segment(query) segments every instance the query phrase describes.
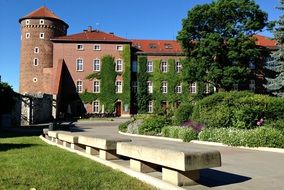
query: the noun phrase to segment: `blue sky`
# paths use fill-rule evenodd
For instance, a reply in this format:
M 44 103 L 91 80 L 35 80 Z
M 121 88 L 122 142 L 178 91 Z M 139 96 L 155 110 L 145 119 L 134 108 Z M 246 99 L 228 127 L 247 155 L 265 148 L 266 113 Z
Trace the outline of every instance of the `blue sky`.
M 10 83 L 15 91 L 18 91 L 19 85 L 20 61 L 20 27 L 18 20 L 32 11 L 37 9 L 42 6 L 46 6 L 69 25 L 68 34 L 72 34 L 82 32 L 88 25 L 106 32 L 113 32 L 119 36 L 131 39 L 175 39 L 177 33 L 181 28 L 181 20 L 186 17 L 187 11 L 197 4 L 209 3 L 212 0 L 119 0 L 32 0 L 0 0 L 0 69 L 1 81 Z M 279 5 L 279 0 L 256 0 L 256 3 L 260 5 L 261 9 L 268 13 L 270 20 L 278 20 L 279 16 L 284 13 L 274 8 Z M 272 36 L 269 32 L 265 31 L 261 34 L 268 36 Z

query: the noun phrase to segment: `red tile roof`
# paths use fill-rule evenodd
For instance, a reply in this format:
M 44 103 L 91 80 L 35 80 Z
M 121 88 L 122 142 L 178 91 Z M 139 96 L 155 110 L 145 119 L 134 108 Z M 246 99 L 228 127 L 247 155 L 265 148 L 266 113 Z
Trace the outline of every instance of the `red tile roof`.
M 277 41 L 275 40 L 270 39 L 267 37 L 260 35 L 254 35 L 254 36 L 256 39 L 256 45 L 267 47 L 273 47 L 277 46 Z
M 98 42 L 117 42 L 132 43 L 128 39 L 122 38 L 115 35 L 111 33 L 106 33 L 98 30 L 94 30 L 88 29 L 89 30 L 84 30 L 84 32 L 76 34 L 64 36 L 57 37 L 51 40 L 55 42 L 58 41 L 66 41 L 83 42 L 87 42 L 91 41 Z
M 59 20 L 63 22 L 63 21 L 50 10 L 47 7 L 43 6 L 38 9 L 19 19 L 19 23 L 20 22 L 24 19 L 35 18 L 46 18 Z M 64 23 L 68 26 L 65 22 Z
M 132 46 L 138 49 L 138 54 L 140 50 L 141 53 L 165 54 L 182 54 L 183 52 L 183 51 L 180 45 L 177 41 L 173 40 L 132 40 Z

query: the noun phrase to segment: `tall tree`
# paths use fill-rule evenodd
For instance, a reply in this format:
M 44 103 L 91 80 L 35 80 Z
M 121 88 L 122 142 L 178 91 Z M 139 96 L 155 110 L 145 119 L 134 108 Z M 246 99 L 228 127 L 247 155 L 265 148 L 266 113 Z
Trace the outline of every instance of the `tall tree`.
M 221 89 L 230 90 L 234 83 L 238 83 L 244 81 L 247 77 L 249 73 L 248 65 L 258 57 L 259 51 L 255 44 L 255 40 L 252 36 L 255 32 L 260 30 L 267 26 L 267 13 L 263 12 L 253 0 L 216 0 L 209 4 L 198 5 L 188 11 L 187 18 L 183 19 L 182 24 L 182 28 L 177 37 L 183 48 L 186 52 L 188 58 L 185 65 L 184 72 L 185 79 L 189 82 L 195 82 L 195 81 L 212 84 L 217 90 Z
M 284 50 L 283 46 L 284 40 L 284 15 L 282 15 L 276 23 L 276 27 L 274 31 L 274 36 L 280 48 L 275 52 L 271 55 L 272 60 L 268 61 L 267 64 L 267 68 L 272 71 L 275 72 L 275 78 L 266 78 L 268 84 L 264 86 L 268 89 L 266 90 L 270 91 L 273 94 L 279 96 L 284 97 Z M 277 8 L 284 11 L 284 0 L 280 0 L 280 7 Z

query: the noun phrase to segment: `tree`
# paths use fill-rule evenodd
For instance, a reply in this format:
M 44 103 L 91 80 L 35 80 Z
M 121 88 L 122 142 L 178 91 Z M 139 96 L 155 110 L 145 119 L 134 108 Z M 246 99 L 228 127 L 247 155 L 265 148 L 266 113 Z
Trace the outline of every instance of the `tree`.
M 267 26 L 267 14 L 260 9 L 253 0 L 216 0 L 209 4 L 198 5 L 189 10 L 187 18 L 183 19 L 182 24 L 182 29 L 178 34 L 177 39 L 181 44 L 187 54 L 187 58 L 184 65 L 184 79 L 189 82 L 199 82 L 212 84 L 218 90 L 220 89 L 231 90 L 234 83 L 239 83 L 245 80 L 249 73 L 248 65 L 251 61 L 255 61 L 259 55 L 259 51 L 255 43 L 255 39 L 253 38 L 253 34 Z
M 266 79 L 268 83 L 269 84 L 265 85 L 266 89 L 272 93 L 273 94 L 279 96 L 284 97 L 284 50 L 283 46 L 284 40 L 284 16 L 281 16 L 277 22 L 276 23 L 276 28 L 274 32 L 274 36 L 280 48 L 275 52 L 271 55 L 271 60 L 267 62 L 267 67 L 265 67 L 275 73 L 275 78 L 266 78 Z M 284 0 L 280 0 L 281 6 L 277 8 L 284 11 Z
M 11 112 L 13 107 L 15 103 L 14 97 L 15 93 L 12 88 L 9 84 L 4 82 L 0 82 L 0 114 L 1 117 L 1 114 L 6 114 Z

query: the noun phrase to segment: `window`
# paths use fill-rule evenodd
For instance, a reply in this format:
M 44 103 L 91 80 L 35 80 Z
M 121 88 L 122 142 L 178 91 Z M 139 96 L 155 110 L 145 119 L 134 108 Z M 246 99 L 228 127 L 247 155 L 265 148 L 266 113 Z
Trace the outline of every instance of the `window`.
M 39 48 L 37 47 L 34 48 L 34 53 L 39 53 Z
M 97 100 L 93 102 L 93 112 L 95 113 L 99 113 L 100 109 L 100 102 Z
M 100 60 L 98 59 L 94 59 L 93 62 L 93 71 L 100 71 Z
M 115 84 L 116 88 L 116 93 L 122 93 L 122 81 L 118 80 L 118 82 L 117 80 Z
M 137 81 L 132 81 L 132 90 L 133 92 L 137 92 Z
M 153 72 L 153 61 L 148 61 L 147 64 L 147 72 Z
M 76 92 L 78 93 L 82 93 L 83 91 L 83 81 L 79 80 L 77 81 L 76 82 Z
M 249 87 L 250 91 L 255 92 L 255 80 L 250 80 L 250 82 Z
M 178 60 L 175 65 L 175 69 L 177 73 L 180 73 L 181 72 L 182 66 L 180 62 Z
M 40 33 L 39 37 L 41 38 L 39 39 L 44 39 L 44 33 Z
M 35 83 L 39 80 L 35 77 L 33 79 L 34 84 Z
M 83 71 L 83 59 L 80 58 L 76 60 L 76 71 Z
M 101 49 L 101 46 L 98 44 L 94 44 L 93 49 L 93 50 L 98 51 L 102 50 Z
M 40 19 L 39 24 L 42 25 L 44 24 L 44 20 L 42 19 Z
M 168 88 L 168 84 L 167 81 L 163 81 L 161 87 L 162 85 L 161 89 L 162 93 L 167 93 Z
M 117 45 L 116 48 L 117 51 L 123 51 L 123 46 L 121 45 Z
M 249 63 L 249 68 L 253 70 L 254 69 L 256 68 L 255 61 L 254 60 L 250 60 Z
M 38 66 L 39 65 L 39 61 L 38 58 L 34 58 L 33 60 L 33 64 L 34 66 Z
M 189 88 L 190 92 L 191 93 L 197 93 L 197 91 L 196 82 L 190 84 L 190 90 Z
M 115 67 L 115 71 L 118 72 L 122 72 L 123 68 L 122 64 L 123 64 L 122 60 L 121 59 L 117 59 L 116 62 Z
M 154 49 L 158 46 L 154 43 L 150 43 L 149 46 L 149 48 Z
M 161 72 L 167 72 L 168 70 L 167 66 L 167 62 L 163 61 L 161 63 Z
M 208 83 L 206 83 L 205 88 L 205 94 L 209 94 L 211 91 L 211 85 Z
M 172 47 L 173 49 L 172 44 L 167 43 L 164 45 L 165 49 L 172 49 Z
M 153 113 L 153 101 L 149 101 L 148 104 L 148 113 Z
M 81 44 L 77 44 L 77 50 L 84 50 L 84 46 Z
M 26 39 L 29 39 L 30 37 L 30 33 L 26 33 Z
M 93 92 L 96 93 L 100 93 L 100 81 L 98 80 L 94 80 L 93 86 L 94 84 L 93 88 Z
M 182 84 L 180 82 L 175 88 L 175 92 L 178 93 L 182 93 Z
M 26 25 L 29 25 L 30 24 L 30 20 L 26 20 Z
M 152 81 L 147 81 L 147 85 L 148 93 L 153 93 L 153 85 Z
M 137 72 L 137 61 L 132 61 L 132 72 Z

